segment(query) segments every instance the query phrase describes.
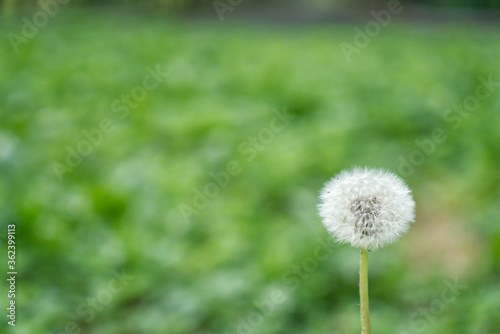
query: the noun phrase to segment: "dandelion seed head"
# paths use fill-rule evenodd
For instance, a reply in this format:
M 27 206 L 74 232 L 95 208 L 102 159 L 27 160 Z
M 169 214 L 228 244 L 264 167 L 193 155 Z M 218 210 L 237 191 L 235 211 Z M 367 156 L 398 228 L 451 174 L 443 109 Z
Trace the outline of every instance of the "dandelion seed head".
M 380 169 L 356 168 L 350 170 L 343 171 L 326 183 L 320 194 L 319 214 L 325 226 L 338 242 L 349 243 L 353 246 L 373 250 L 391 243 L 395 241 L 405 234 L 415 219 L 414 211 L 415 205 L 410 190 L 402 180 L 394 174 Z

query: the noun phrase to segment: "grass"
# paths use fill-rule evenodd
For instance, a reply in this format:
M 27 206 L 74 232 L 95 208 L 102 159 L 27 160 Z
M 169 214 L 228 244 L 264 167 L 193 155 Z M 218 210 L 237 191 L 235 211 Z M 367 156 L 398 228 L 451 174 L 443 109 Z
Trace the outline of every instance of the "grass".
M 2 232 L 12 220 L 18 224 L 18 333 L 63 333 L 75 328 L 87 333 L 239 333 L 359 333 L 357 249 L 331 244 L 316 214 L 317 194 L 323 183 L 339 170 L 355 165 L 382 167 L 398 173 L 401 156 L 407 161 L 419 142 L 430 139 L 437 127 L 447 135 L 412 173 L 404 176 L 417 200 L 417 225 L 400 242 L 370 255 L 370 301 L 373 333 L 494 333 L 500 326 L 498 314 L 500 261 L 499 194 L 499 92 L 494 92 L 466 117 L 445 121 L 445 112 L 471 95 L 481 83 L 479 77 L 500 79 L 498 64 L 500 34 L 492 28 L 472 26 L 420 26 L 394 22 L 347 64 L 339 48 L 340 41 L 353 42 L 352 25 L 266 26 L 232 23 L 184 22 L 94 13 L 74 13 L 55 17 L 15 54 L 6 38 L 0 46 L 0 188 Z M 103 118 L 111 119 L 114 129 L 59 182 L 52 163 L 64 163 L 69 149 L 76 149 L 87 132 L 98 128 Z M 213 181 L 209 173 L 225 171 L 229 161 L 237 161 L 240 171 L 186 224 L 178 207 L 183 204 L 192 206 L 197 192 Z M 148 68 L 158 66 L 170 74 L 122 119 L 112 109 L 112 103 L 142 84 Z M 258 136 L 269 127 L 277 109 L 295 117 L 269 140 Z M 456 279 L 467 287 L 437 310 L 444 288 Z M 123 270 L 134 278 L 107 299 L 110 281 Z M 2 35 L 21 29 L 14 23 L 3 23 Z

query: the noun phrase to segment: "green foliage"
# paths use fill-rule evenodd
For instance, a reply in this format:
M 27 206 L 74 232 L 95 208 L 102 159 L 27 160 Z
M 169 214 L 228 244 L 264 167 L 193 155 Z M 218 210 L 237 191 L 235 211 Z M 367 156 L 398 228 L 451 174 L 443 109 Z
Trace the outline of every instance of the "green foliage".
M 405 178 L 416 194 L 417 226 L 397 244 L 370 254 L 370 296 L 373 333 L 419 333 L 425 325 L 425 333 L 493 333 L 500 327 L 498 312 L 500 257 L 499 199 L 500 119 L 496 113 L 500 104 L 500 90 L 484 100 L 465 118 L 444 119 L 445 112 L 475 92 L 481 77 L 500 80 L 497 63 L 500 35 L 495 31 L 452 26 L 436 29 L 393 24 L 347 64 L 338 44 L 352 41 L 355 33 L 350 26 L 266 27 L 232 24 L 184 23 L 135 18 L 60 14 L 15 54 L 6 40 L 0 46 L 0 189 L 2 237 L 11 221 L 18 223 L 18 333 L 61 333 L 73 321 L 85 333 L 237 333 L 241 323 L 261 319 L 255 314 L 272 300 L 280 301 L 252 333 L 359 333 L 358 286 L 358 250 L 331 243 L 316 214 L 317 194 L 325 181 L 340 170 L 355 165 L 382 167 L 399 173 L 401 156 L 407 161 L 419 142 L 431 139 L 435 129 L 442 128 L 447 137 Z M 240 171 L 186 224 L 179 209 L 182 204 L 193 207 L 194 196 L 213 180 L 209 173 L 227 171 L 229 161 L 237 161 Z M 83 132 L 98 129 L 104 117 L 111 119 L 114 128 L 59 182 L 52 163 L 67 164 L 68 147 L 74 150 L 87 138 Z M 113 111 L 113 103 L 143 84 L 144 77 L 158 65 L 170 74 L 125 116 Z M 429 309 L 454 277 L 468 287 L 430 321 L 422 323 L 421 309 Z M 107 303 L 98 305 L 92 318 L 87 300 L 100 296 L 118 271 L 135 277 Z M 282 130 L 273 132 L 271 141 L 263 134 L 279 111 L 295 116 Z M 2 34 L 20 31 L 20 27 L 3 25 Z M 435 229 L 441 227 L 447 232 L 435 238 Z

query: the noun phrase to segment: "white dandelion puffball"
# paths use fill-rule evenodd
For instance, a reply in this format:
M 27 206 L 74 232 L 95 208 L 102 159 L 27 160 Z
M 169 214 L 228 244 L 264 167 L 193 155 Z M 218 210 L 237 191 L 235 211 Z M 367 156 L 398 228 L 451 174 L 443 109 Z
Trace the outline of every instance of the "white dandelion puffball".
M 365 168 L 356 168 L 343 171 L 326 183 L 320 194 L 319 214 L 327 230 L 335 237 L 336 241 L 343 243 L 349 243 L 353 246 L 371 250 L 392 243 L 406 233 L 415 218 L 414 212 L 415 204 L 411 195 L 411 191 L 399 177 L 392 173 L 381 170 Z

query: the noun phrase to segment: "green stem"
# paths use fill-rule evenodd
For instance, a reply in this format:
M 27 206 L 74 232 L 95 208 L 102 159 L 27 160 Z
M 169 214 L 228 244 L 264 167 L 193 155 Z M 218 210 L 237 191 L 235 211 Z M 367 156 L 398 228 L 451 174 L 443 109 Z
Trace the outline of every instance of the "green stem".
M 360 251 L 360 281 L 359 285 L 360 295 L 360 306 L 361 320 L 362 334 L 370 334 L 369 306 L 368 283 L 368 250 L 361 248 Z

